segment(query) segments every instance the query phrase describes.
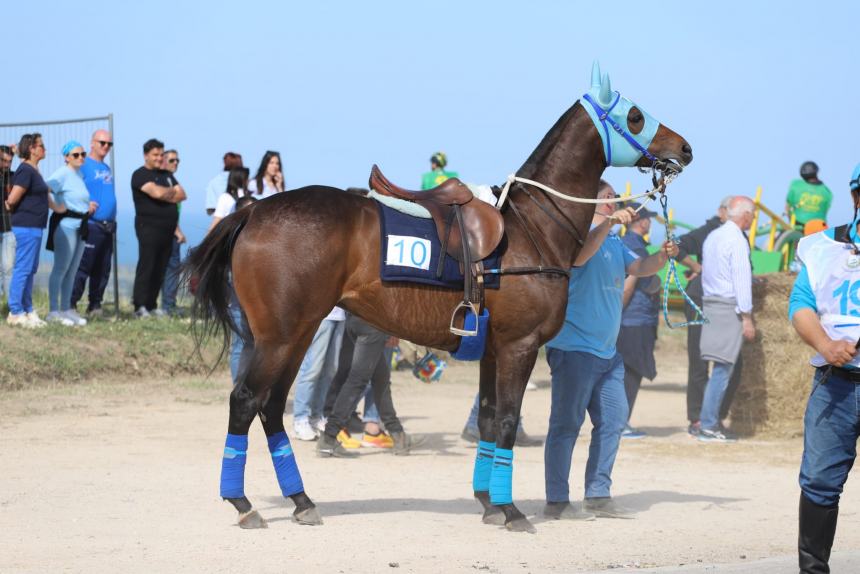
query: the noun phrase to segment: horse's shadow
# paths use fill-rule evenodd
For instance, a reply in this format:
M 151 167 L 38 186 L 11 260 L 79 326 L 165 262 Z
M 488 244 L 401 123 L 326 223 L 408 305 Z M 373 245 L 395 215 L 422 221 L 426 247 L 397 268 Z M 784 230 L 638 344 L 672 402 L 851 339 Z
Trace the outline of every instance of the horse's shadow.
M 478 502 L 472 498 L 439 499 L 421 498 L 386 498 L 382 499 L 362 499 L 315 502 L 323 518 L 329 517 L 365 514 L 381 514 L 401 512 L 421 512 L 450 515 L 473 515 L 480 517 L 482 509 Z M 701 494 L 683 493 L 671 491 L 653 490 L 621 495 L 614 498 L 619 504 L 636 512 L 646 512 L 656 504 L 671 503 L 679 504 L 704 503 L 719 507 L 748 499 L 742 498 L 718 497 Z M 539 499 L 516 500 L 517 507 L 531 519 L 534 524 L 551 520 L 544 518 L 542 512 L 546 501 Z M 260 510 L 270 511 L 293 505 L 280 497 L 263 497 L 263 500 L 272 506 Z M 270 522 L 290 520 L 289 516 L 266 518 Z

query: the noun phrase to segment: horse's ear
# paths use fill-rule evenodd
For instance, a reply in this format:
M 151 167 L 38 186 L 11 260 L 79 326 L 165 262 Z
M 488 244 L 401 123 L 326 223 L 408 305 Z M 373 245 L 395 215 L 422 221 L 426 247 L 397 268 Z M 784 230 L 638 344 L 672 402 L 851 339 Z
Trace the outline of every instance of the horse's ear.
M 599 62 L 596 59 L 593 63 L 591 79 L 591 87 L 600 87 L 601 83 L 601 75 Z
M 600 91 L 598 97 L 599 102 L 603 105 L 606 106 L 611 103 L 612 95 L 610 79 L 607 73 L 602 78 L 600 85 Z

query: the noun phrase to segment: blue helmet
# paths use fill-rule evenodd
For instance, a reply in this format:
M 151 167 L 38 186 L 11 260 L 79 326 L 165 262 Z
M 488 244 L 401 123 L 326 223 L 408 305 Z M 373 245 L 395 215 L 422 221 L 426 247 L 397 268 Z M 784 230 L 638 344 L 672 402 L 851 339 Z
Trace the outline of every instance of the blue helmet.
M 860 163 L 854 169 L 852 173 L 850 183 L 850 187 L 851 191 L 855 191 L 860 190 Z

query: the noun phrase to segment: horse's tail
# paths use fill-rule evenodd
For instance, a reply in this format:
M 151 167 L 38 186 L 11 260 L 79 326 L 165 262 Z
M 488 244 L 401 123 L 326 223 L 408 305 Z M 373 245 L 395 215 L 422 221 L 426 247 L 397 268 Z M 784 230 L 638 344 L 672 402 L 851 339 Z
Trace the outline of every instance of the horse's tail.
M 190 287 L 193 297 L 191 313 L 192 321 L 192 331 L 198 354 L 204 342 L 211 337 L 221 336 L 221 347 L 216 366 L 224 357 L 229 345 L 232 331 L 241 332 L 239 327 L 235 324 L 229 308 L 232 291 L 229 275 L 233 248 L 239 234 L 246 224 L 253 210 L 249 207 L 239 210 L 221 220 L 209 233 L 200 245 L 191 250 L 183 266 L 183 278 Z

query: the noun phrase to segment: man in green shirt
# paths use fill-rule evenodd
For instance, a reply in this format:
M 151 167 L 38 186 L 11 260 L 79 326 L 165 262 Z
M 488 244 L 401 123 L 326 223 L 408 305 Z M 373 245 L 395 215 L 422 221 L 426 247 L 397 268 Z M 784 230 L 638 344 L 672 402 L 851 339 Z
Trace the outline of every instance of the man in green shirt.
M 431 189 L 439 185 L 448 179 L 454 177 L 458 177 L 457 172 L 443 171 L 447 164 L 447 159 L 446 154 L 440 151 L 433 154 L 430 159 L 431 165 L 431 171 L 423 174 L 422 179 L 422 190 L 426 190 Z
M 818 167 L 812 160 L 803 163 L 800 169 L 801 179 L 792 181 L 788 193 L 786 201 L 786 213 L 789 217 L 794 213 L 796 225 L 802 229 L 807 222 L 814 219 L 826 220 L 827 214 L 832 202 L 832 193 L 822 182 L 818 177 Z

